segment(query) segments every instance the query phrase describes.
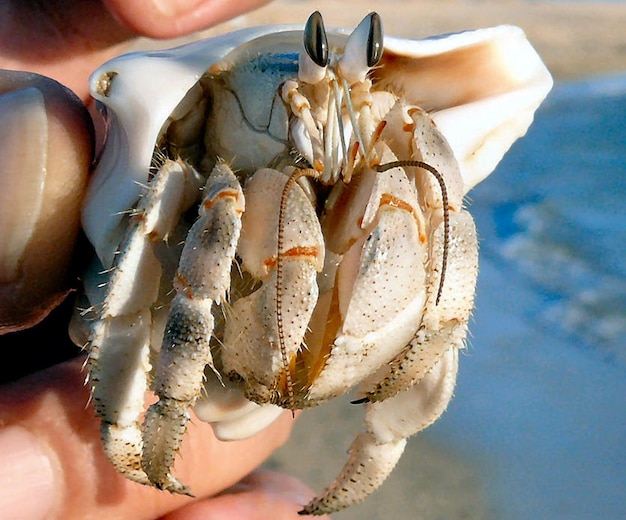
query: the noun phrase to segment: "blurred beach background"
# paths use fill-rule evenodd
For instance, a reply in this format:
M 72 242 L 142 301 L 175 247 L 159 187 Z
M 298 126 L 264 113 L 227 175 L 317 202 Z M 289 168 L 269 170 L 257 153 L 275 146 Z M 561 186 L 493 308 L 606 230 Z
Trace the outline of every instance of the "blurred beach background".
M 383 487 L 362 504 L 332 516 L 338 520 L 374 519 L 465 520 L 616 520 L 626 518 L 626 195 L 626 3 L 504 0 L 345 1 L 281 0 L 205 33 L 214 34 L 245 26 L 272 23 L 303 23 L 314 9 L 322 11 L 326 25 L 353 27 L 372 9 L 381 13 L 386 34 L 414 38 L 500 24 L 521 25 L 554 75 L 556 84 L 527 135 L 516 143 L 494 174 L 468 195 L 468 204 L 477 224 L 481 246 L 481 265 L 470 341 L 460 360 L 460 374 L 455 396 L 448 410 L 436 424 L 410 440 L 401 462 Z M 298 476 L 318 491 L 334 479 L 346 458 L 346 450 L 363 423 L 361 408 L 341 400 L 303 413 L 289 442 L 266 465 Z

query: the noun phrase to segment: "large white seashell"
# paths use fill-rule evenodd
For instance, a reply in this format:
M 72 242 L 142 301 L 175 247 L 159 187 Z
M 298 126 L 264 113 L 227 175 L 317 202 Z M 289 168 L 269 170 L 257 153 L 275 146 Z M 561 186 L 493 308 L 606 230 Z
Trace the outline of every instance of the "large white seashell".
M 491 28 L 419 40 L 385 38 L 385 49 L 381 63 L 372 76 L 375 80 L 404 95 L 409 103 L 418 105 L 427 110 L 449 142 L 461 167 L 466 192 L 491 172 L 514 141 L 525 133 L 532 121 L 534 112 L 551 88 L 552 79 L 547 69 L 520 29 L 511 25 Z M 134 206 L 142 185 L 147 180 L 155 143 L 164 123 L 187 92 L 210 67 L 227 67 L 233 53 L 299 52 L 302 44 L 302 27 L 274 25 L 246 29 L 169 50 L 128 54 L 109 61 L 93 73 L 91 80 L 91 95 L 107 107 L 109 122 L 108 139 L 87 196 L 83 217 L 84 228 L 104 265 L 109 265 L 120 238 L 119 226 L 122 213 Z M 327 30 L 331 46 L 341 47 L 347 38 L 347 30 Z

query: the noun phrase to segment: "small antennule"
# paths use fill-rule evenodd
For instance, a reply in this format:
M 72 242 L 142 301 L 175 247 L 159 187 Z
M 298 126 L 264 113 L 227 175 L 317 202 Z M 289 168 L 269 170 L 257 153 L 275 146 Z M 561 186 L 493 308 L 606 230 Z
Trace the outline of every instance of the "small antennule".
M 378 172 L 381 173 L 397 167 L 416 167 L 424 169 L 433 175 L 437 181 L 440 187 L 442 195 L 444 230 L 444 239 L 441 272 L 438 288 L 435 301 L 435 305 L 439 304 L 442 294 L 447 266 L 450 236 L 450 225 L 448 196 L 445 181 L 442 175 L 437 169 L 425 162 L 416 160 L 400 160 L 391 162 L 381 165 L 375 165 L 373 169 Z

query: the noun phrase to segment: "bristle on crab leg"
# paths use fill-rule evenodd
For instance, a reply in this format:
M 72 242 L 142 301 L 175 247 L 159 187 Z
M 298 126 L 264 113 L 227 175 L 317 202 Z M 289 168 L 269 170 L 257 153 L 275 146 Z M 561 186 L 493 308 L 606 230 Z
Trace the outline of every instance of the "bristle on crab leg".
M 199 210 L 199 217 L 189 231 L 174 282 L 176 294 L 171 304 L 155 377 L 154 391 L 160 400 L 149 408 L 143 426 L 143 468 L 152 483 L 157 487 L 178 493 L 188 493 L 188 489 L 171 475 L 171 470 L 189 419 L 188 410 L 200 396 L 203 385 L 205 366 L 212 366 L 210 343 L 214 325 L 212 312 L 213 306 L 225 300 L 230 283 L 230 274 L 241 229 L 241 216 L 244 210 L 244 197 L 240 185 L 232 171 L 225 163 L 219 162 L 207 180 Z
M 196 174 L 178 162 L 166 161 L 149 184 L 133 215 L 128 233 L 121 246 L 117 261 L 110 273 L 100 316 L 91 326 L 88 357 L 89 377 L 96 412 L 102 420 L 101 434 L 105 451 L 115 467 L 134 481 L 149 483 L 141 467 L 142 442 L 139 420 L 142 413 L 150 365 L 150 339 L 152 323 L 150 308 L 158 297 L 161 272 L 161 266 L 153 251 L 153 244 L 166 238 L 178 221 L 187 190 L 197 190 Z

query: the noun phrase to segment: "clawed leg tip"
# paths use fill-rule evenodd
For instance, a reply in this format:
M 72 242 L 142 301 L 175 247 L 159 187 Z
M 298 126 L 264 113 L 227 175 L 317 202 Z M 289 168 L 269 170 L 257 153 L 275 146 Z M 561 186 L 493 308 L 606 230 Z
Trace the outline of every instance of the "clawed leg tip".
M 323 515 L 328 513 L 325 508 L 321 508 L 320 504 L 316 505 L 315 501 L 314 501 L 304 506 L 300 511 L 296 512 L 300 516 L 307 516 L 309 515 L 314 516 L 318 516 Z
M 170 492 L 170 493 L 175 494 L 187 496 L 191 498 L 195 498 L 195 495 L 192 494 L 189 487 L 185 486 L 181 486 L 179 487 L 170 487 L 166 490 Z
M 157 482 L 153 481 L 149 483 L 154 487 L 160 490 L 179 495 L 184 495 L 193 498 L 197 498 L 191 492 L 189 487 L 184 485 L 177 481 Z
M 180 486 L 173 489 L 171 488 L 167 490 L 171 492 L 171 493 L 176 494 L 187 496 L 191 498 L 196 498 L 194 494 L 192 494 L 190 488 L 186 486 Z
M 350 400 L 350 404 L 354 404 L 356 405 L 361 404 L 365 404 L 371 402 L 369 397 L 365 396 L 367 397 L 365 397 L 351 401 Z

